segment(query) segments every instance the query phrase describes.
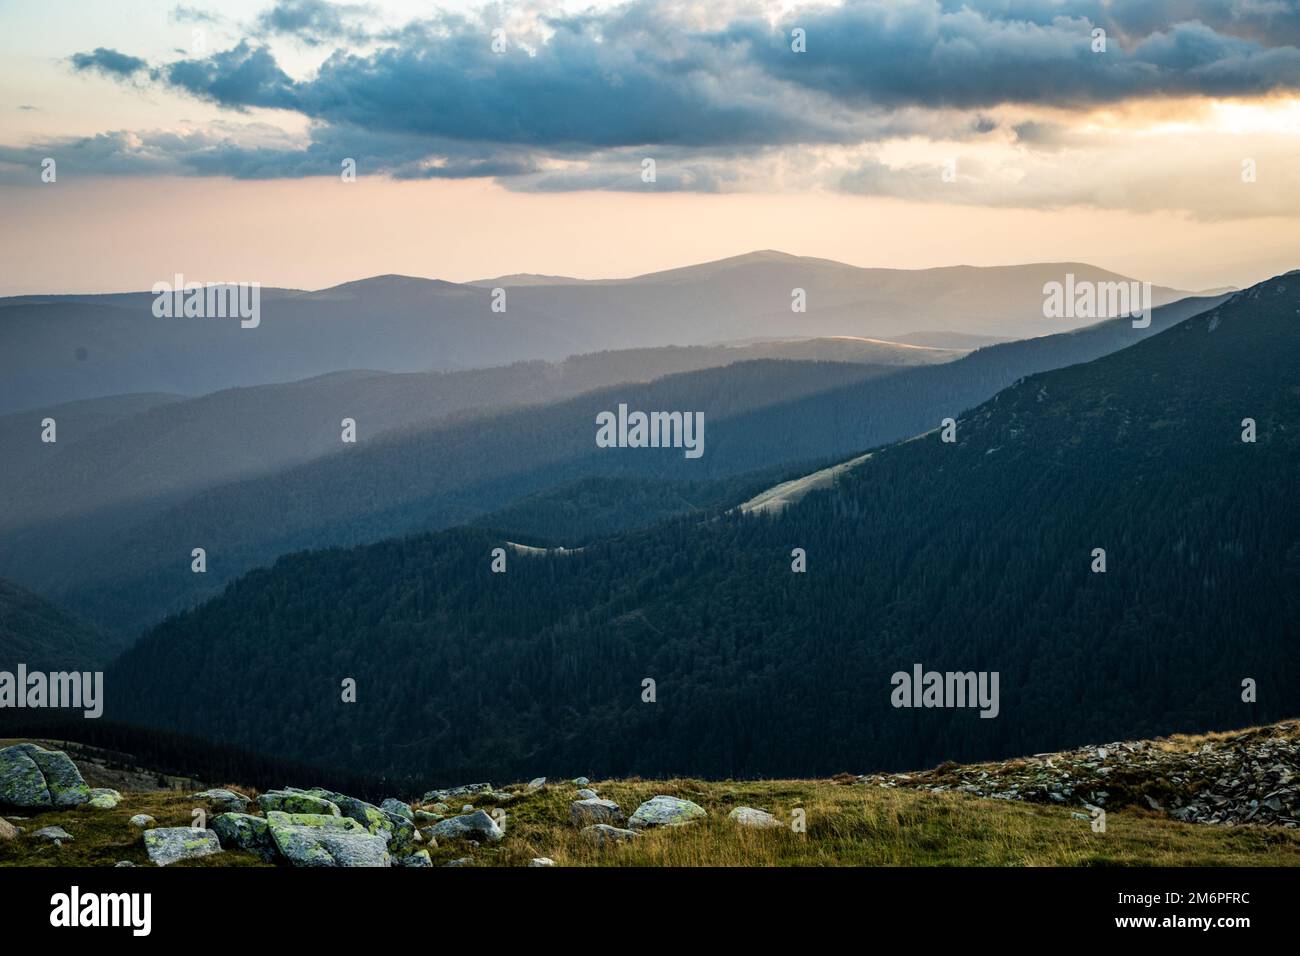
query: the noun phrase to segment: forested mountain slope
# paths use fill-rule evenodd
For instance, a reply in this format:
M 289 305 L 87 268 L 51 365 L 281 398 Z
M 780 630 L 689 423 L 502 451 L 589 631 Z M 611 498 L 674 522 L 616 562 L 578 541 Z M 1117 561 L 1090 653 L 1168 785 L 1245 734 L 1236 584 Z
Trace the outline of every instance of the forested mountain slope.
M 1218 301 L 1186 300 L 1156 310 L 1149 329 L 1135 329 L 1129 320 L 1114 320 L 1069 333 L 987 347 L 954 362 L 880 375 L 873 367 L 840 363 L 749 362 L 586 393 L 567 401 L 361 440 L 343 451 L 275 474 L 222 484 L 160 510 L 149 502 L 87 513 L 74 522 L 52 520 L 9 535 L 0 554 L 0 572 L 120 632 L 140 628 L 215 593 L 226 580 L 296 549 L 380 540 L 384 537 L 463 524 L 529 495 L 586 477 L 627 477 L 690 481 L 725 479 L 756 470 L 818 464 L 934 428 L 943 417 L 957 415 L 1027 374 L 1091 359 L 1133 343 Z M 595 447 L 595 415 L 623 403 L 640 410 L 691 410 L 705 413 L 705 454 L 689 460 L 678 450 L 643 450 L 630 456 Z M 201 545 L 211 557 L 206 575 L 190 574 L 188 555 Z
M 425 776 L 513 775 L 538 765 L 588 768 L 595 774 L 791 775 L 907 767 L 1046 750 L 1097 740 L 1267 721 L 1300 709 L 1300 658 L 1293 647 L 1300 614 L 1300 427 L 1300 275 L 1293 272 L 1240 293 L 1211 311 L 1098 361 L 1028 377 L 960 418 L 955 444 L 933 435 L 888 448 L 775 516 L 688 517 L 557 557 L 510 556 L 507 573 L 490 572 L 490 551 L 502 541 L 487 531 L 458 530 L 352 549 L 296 554 L 238 580 L 217 599 L 154 630 L 119 660 L 107 680 L 112 718 L 164 726 L 282 755 Z M 997 717 L 983 720 L 975 709 L 891 707 L 892 675 L 917 665 L 940 671 L 988 671 L 1001 675 Z M 357 703 L 339 702 L 343 678 L 357 680 Z M 806 549 L 807 573 L 791 573 L 793 548 Z M 1256 422 L 1257 441 L 1242 442 L 1245 418 Z M 1093 573 L 1096 548 L 1106 550 L 1106 572 Z M 1242 701 L 1246 679 L 1257 682 L 1257 701 Z M 645 679 L 654 680 L 655 701 L 644 700 Z

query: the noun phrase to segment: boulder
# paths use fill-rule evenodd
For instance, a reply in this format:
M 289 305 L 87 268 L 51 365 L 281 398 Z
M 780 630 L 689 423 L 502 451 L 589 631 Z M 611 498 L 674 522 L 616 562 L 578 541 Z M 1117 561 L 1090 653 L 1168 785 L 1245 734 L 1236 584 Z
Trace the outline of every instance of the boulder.
M 408 852 L 413 849 L 413 844 L 422 842 L 422 837 L 411 818 L 383 810 L 390 828 L 386 831 L 381 829 L 376 831 L 380 835 L 388 834 L 390 852 L 396 854 Z
M 471 813 L 446 819 L 428 828 L 428 833 L 436 839 L 445 840 L 457 840 L 464 839 L 479 842 L 498 842 L 505 835 L 494 819 L 484 811 L 479 810 Z
M 444 802 L 450 800 L 460 800 L 482 793 L 492 792 L 493 788 L 490 783 L 476 783 L 443 790 L 433 790 L 426 793 L 421 802 L 425 804 Z
M 589 788 L 582 788 L 577 791 L 576 798 L 581 800 L 585 799 L 593 799 L 599 796 L 597 792 Z
M 553 867 L 556 865 L 554 860 L 544 857 L 532 858 L 527 866 L 531 867 Z
M 32 743 L 20 743 L 0 750 L 0 805 L 28 808 L 68 807 L 84 804 L 90 799 L 91 793 L 75 764 L 64 752 L 46 750 Z
M 3 818 L 0 818 L 0 843 L 9 841 L 17 838 L 18 834 L 18 830 L 13 825 Z
M 143 836 L 146 849 L 150 860 L 158 866 L 165 866 L 182 860 L 199 858 L 221 852 L 221 846 L 216 833 L 209 829 L 198 829 L 190 827 L 170 827 L 145 830 Z
M 329 799 L 307 793 L 289 790 L 273 790 L 260 795 L 257 799 L 258 806 L 265 812 L 276 811 L 294 814 L 319 814 L 335 816 L 341 815 L 340 807 Z
M 414 820 L 413 812 L 407 804 L 394 798 L 387 798 L 380 804 L 380 809 L 389 815 L 396 814 L 410 820 Z
M 571 802 L 571 821 L 578 826 L 584 826 L 599 823 L 618 824 L 624 822 L 625 818 L 617 803 L 611 801 L 596 797 L 587 799 L 579 800 Z
M 279 811 L 269 811 L 266 820 L 272 838 L 280 855 L 293 866 L 312 867 L 387 867 L 391 865 L 386 836 L 371 833 L 359 822 L 349 817 L 324 814 L 292 814 Z
M 33 839 L 48 841 L 70 841 L 74 838 L 62 828 L 58 826 L 47 826 L 35 831 L 31 835 Z
M 544 775 L 540 777 L 536 777 L 527 784 L 527 791 L 535 791 L 545 786 L 547 779 Z
M 131 817 L 129 821 L 131 825 L 143 830 L 156 826 L 156 820 L 152 816 L 145 814 L 138 814 Z
M 736 807 L 728 814 L 728 818 L 740 826 L 759 829 L 774 829 L 781 828 L 783 824 L 771 814 L 763 810 L 746 807 Z
M 395 864 L 396 866 L 412 868 L 418 868 L 433 867 L 429 853 L 427 849 L 422 849 L 403 857 L 399 858 Z
M 228 789 L 216 788 L 194 794 L 194 799 L 201 799 L 217 805 L 221 810 L 228 812 L 245 813 L 248 809 L 251 802 L 250 798 L 244 795 Z
M 691 801 L 666 795 L 657 795 L 639 806 L 627 823 L 631 828 L 637 830 L 668 826 L 681 826 L 706 818 L 708 814 L 703 808 Z
M 91 795 L 87 805 L 97 809 L 110 810 L 116 808 L 122 798 L 118 791 L 108 788 L 96 788 L 91 790 Z
M 136 867 L 135 862 L 122 860 L 123 861 L 117 861 L 114 865 L 115 868 Z
M 459 867 L 472 866 L 474 861 L 472 857 L 461 857 L 442 865 L 445 867 Z
M 264 818 L 242 813 L 228 812 L 219 815 L 212 820 L 212 829 L 216 833 L 223 848 L 251 852 L 267 862 L 274 862 L 278 857 L 278 851 L 274 840 L 271 835 L 268 822 Z
M 571 782 L 578 787 L 587 787 L 590 783 L 589 779 L 585 776 L 581 776 L 573 779 Z
M 444 814 L 429 812 L 422 809 L 416 809 L 414 812 L 414 820 L 418 823 L 435 823 L 444 819 Z
M 581 832 L 582 837 L 596 846 L 602 848 L 608 845 L 624 842 L 634 839 L 638 835 L 636 831 L 618 828 L 607 824 L 597 824 L 583 828 Z
M 378 807 L 365 801 L 341 793 L 320 788 L 313 788 L 306 793 L 328 800 L 338 807 L 342 815 L 359 823 L 371 834 L 392 835 L 393 824 L 388 815 Z

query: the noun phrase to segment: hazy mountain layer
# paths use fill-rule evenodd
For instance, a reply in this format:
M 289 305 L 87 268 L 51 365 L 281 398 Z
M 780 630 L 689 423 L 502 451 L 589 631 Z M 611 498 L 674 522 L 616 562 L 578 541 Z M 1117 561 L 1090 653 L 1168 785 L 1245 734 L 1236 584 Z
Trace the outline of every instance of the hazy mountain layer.
M 490 366 L 612 349 L 715 343 L 761 337 L 851 335 L 883 338 L 933 329 L 1005 337 L 1045 334 L 1087 324 L 1095 319 L 1044 319 L 1044 284 L 1074 274 L 1079 281 L 1120 281 L 1123 277 L 1080 263 L 914 270 L 863 269 L 825 260 L 763 252 L 624 280 L 535 282 L 513 277 L 466 285 L 400 276 L 379 276 L 315 292 L 263 288 L 257 327 L 244 329 L 239 318 L 160 318 L 153 315 L 154 296 L 146 292 L 92 296 L 27 296 L 0 300 L 0 412 L 128 392 L 164 392 L 197 395 L 233 387 L 293 381 L 349 368 L 405 372 Z M 1153 304 L 1167 303 L 1188 293 L 1156 287 Z M 807 311 L 792 311 L 794 289 L 803 289 Z

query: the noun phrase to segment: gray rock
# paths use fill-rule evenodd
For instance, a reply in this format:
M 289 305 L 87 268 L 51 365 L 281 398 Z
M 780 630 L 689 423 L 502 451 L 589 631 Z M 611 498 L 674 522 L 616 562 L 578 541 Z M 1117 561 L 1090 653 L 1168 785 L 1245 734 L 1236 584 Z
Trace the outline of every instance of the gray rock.
M 577 798 L 582 800 L 598 798 L 597 792 L 588 788 L 584 788 L 577 791 Z
M 198 829 L 190 827 L 151 828 L 143 833 L 146 850 L 151 861 L 159 866 L 165 866 L 182 860 L 199 858 L 221 852 L 221 846 L 216 833 L 209 829 Z
M 341 811 L 338 805 L 331 801 L 322 797 L 303 792 L 284 790 L 273 790 L 262 794 L 257 799 L 258 806 L 265 812 L 276 811 L 294 814 L 321 814 L 341 817 Z
M 763 810 L 746 807 L 736 807 L 728 814 L 728 818 L 740 826 L 758 829 L 776 829 L 782 827 L 782 823 L 771 814 Z
M 343 816 L 358 822 L 371 834 L 391 835 L 394 826 L 386 813 L 374 805 L 362 800 L 341 793 L 320 788 L 312 788 L 307 794 L 326 799 L 338 806 Z
M 46 750 L 32 743 L 21 743 L 0 749 L 0 805 L 27 808 L 67 807 L 85 804 L 90 798 L 90 791 L 75 764 L 64 752 Z
M 135 867 L 137 865 L 133 862 L 129 861 L 122 860 L 124 861 L 119 861 L 114 864 L 115 868 L 131 867 Z
M 537 858 L 532 858 L 527 866 L 531 867 L 553 867 L 556 865 L 554 860 L 546 857 L 541 857 Z
M 386 836 L 371 833 L 359 822 L 349 817 L 317 814 L 292 814 L 271 810 L 266 819 L 271 835 L 280 854 L 290 865 L 304 867 L 387 867 L 391 865 Z
M 606 824 L 596 824 L 585 828 L 580 832 L 583 838 L 598 847 L 603 848 L 608 845 L 629 841 L 637 837 L 637 832 L 632 830 L 619 828 Z
M 270 832 L 268 821 L 264 818 L 241 813 L 230 812 L 219 815 L 212 820 L 212 829 L 216 833 L 223 848 L 251 852 L 267 862 L 275 862 L 279 856 L 275 842 Z
M 91 790 L 91 795 L 87 805 L 97 809 L 111 810 L 117 807 L 122 798 L 118 791 L 108 788 L 96 788 Z
M 394 798 L 387 798 L 380 805 L 381 810 L 391 815 L 395 814 L 412 821 L 414 820 L 413 812 L 407 804 Z
M 444 819 L 444 814 L 428 812 L 422 809 L 416 809 L 414 812 L 414 820 L 418 823 L 435 823 Z
M 462 806 L 461 811 L 463 813 L 469 813 L 474 811 L 474 808 L 472 804 L 466 804 Z
M 581 776 L 573 779 L 571 782 L 577 786 L 582 787 L 587 787 L 590 783 L 589 779 L 585 776 Z
M 422 849 L 400 858 L 396 861 L 395 865 L 400 867 L 417 868 L 433 867 L 428 849 Z
M 463 839 L 481 842 L 499 842 L 505 834 L 491 816 L 481 809 L 471 813 L 446 819 L 428 828 L 428 832 L 438 840 L 456 840 Z
M 471 866 L 474 862 L 472 857 L 461 857 L 442 865 L 445 867 L 460 867 Z
M 47 826 L 33 832 L 30 836 L 34 839 L 49 841 L 72 841 L 73 837 L 62 828 L 58 826 Z
M 5 842 L 16 839 L 19 834 L 19 830 L 6 820 L 0 817 L 0 842 Z
M 443 790 L 433 790 L 426 793 L 422 799 L 422 804 L 428 804 L 453 800 L 461 800 L 482 793 L 492 792 L 493 788 L 490 783 L 476 783 Z
M 535 791 L 545 786 L 547 779 L 545 776 L 535 778 L 528 783 L 527 788 L 530 791 Z
M 243 813 L 247 811 L 251 802 L 250 798 L 244 795 L 228 789 L 216 788 L 194 794 L 194 799 L 201 799 L 215 804 L 223 811 L 230 812 Z
M 665 795 L 657 795 L 639 806 L 627 823 L 634 830 L 670 826 L 679 826 L 688 824 L 707 817 L 707 813 L 703 808 L 691 801 Z
M 130 824 L 142 830 L 156 826 L 156 820 L 152 816 L 145 814 L 138 814 L 133 816 L 129 820 Z
M 625 821 L 624 815 L 616 802 L 595 797 L 571 802 L 571 821 L 578 826 L 584 826 L 598 823 L 619 824 Z

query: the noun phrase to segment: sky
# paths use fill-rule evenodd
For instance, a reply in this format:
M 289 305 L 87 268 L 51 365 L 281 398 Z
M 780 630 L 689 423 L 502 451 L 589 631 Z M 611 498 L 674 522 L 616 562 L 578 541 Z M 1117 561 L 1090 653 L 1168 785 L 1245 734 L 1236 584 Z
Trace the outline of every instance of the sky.
M 1186 290 L 1245 285 L 1300 266 L 1300 3 L 1281 0 L 855 0 L 832 4 L 749 0 L 453 3 L 228 0 L 179 4 L 138 0 L 0 0 L 0 294 L 140 290 L 180 272 L 189 279 L 317 289 L 368 275 L 398 273 L 465 281 L 520 271 L 607 279 L 769 248 L 868 266 L 909 267 L 1079 260 Z

